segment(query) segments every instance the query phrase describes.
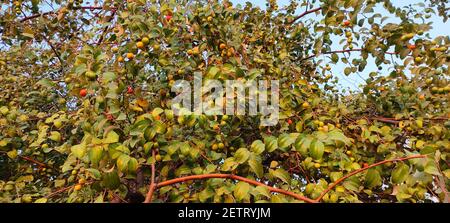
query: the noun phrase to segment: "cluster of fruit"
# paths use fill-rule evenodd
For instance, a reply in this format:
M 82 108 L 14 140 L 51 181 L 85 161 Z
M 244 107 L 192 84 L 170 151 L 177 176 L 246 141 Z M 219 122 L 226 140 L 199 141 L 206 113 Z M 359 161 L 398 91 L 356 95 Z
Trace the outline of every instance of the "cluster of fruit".
M 22 2 L 20 1 L 14 1 L 14 7 L 16 14 L 20 14 L 21 12 L 21 6 Z
M 86 182 L 85 178 L 81 177 L 80 176 L 76 185 L 75 185 L 73 189 L 76 191 L 77 191 L 81 190 L 83 186 Z M 78 173 L 78 171 L 76 170 L 72 170 L 71 175 L 72 173 L 72 176 L 76 177 Z
M 227 47 L 227 45 L 223 43 L 222 42 L 219 46 L 219 48 L 221 51 L 221 55 L 222 57 L 226 56 L 229 57 L 233 56 L 235 52 L 233 47 Z
M 353 42 L 353 36 L 351 31 L 347 31 L 346 30 L 345 35 L 347 42 L 348 48 L 349 50 L 353 50 L 354 49 Z M 348 27 L 350 26 L 350 22 L 348 21 L 344 21 L 343 24 L 344 27 Z
M 450 92 L 450 85 L 448 85 L 444 87 L 437 87 L 435 86 L 431 88 L 431 93 L 436 94 L 446 94 Z

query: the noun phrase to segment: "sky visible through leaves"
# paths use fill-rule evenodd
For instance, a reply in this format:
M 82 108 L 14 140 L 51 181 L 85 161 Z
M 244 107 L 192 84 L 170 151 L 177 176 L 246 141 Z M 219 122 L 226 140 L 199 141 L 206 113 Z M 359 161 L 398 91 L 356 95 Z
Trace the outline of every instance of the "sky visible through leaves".
M 359 85 L 364 83 L 365 80 L 370 72 L 379 70 L 375 65 L 374 59 L 369 57 L 368 62 L 367 68 L 362 72 L 355 74 L 351 74 L 348 76 L 344 75 L 345 64 L 339 63 L 335 65 L 331 64 L 333 75 L 339 78 L 339 83 L 343 88 L 348 89 L 359 91 Z M 442 21 L 442 20 L 438 15 L 432 14 L 430 18 L 426 22 L 433 22 L 433 29 L 429 33 L 431 37 L 444 36 L 450 35 L 450 26 Z M 231 0 L 235 5 L 238 4 L 245 5 L 245 2 L 251 2 L 253 5 L 258 6 L 265 10 L 266 6 L 266 0 L 253 0 L 249 1 L 243 0 Z M 424 2 L 421 0 L 396 0 L 394 2 L 395 6 L 405 7 L 405 6 L 417 4 Z M 383 7 L 378 7 L 374 12 L 384 14 L 392 18 L 385 21 L 385 24 L 391 22 L 399 22 L 399 20 L 394 17 L 386 12 Z M 289 0 L 278 0 L 277 2 L 280 8 L 288 4 L 289 4 Z M 343 48 L 337 44 L 342 37 L 336 38 L 334 42 L 335 42 L 335 50 L 340 50 Z M 390 71 L 385 67 L 379 72 L 389 74 Z M 311 14 L 302 19 L 310 19 L 317 15 Z M 357 53 L 354 53 L 350 58 L 358 57 Z M 298 14 L 302 13 L 300 10 Z

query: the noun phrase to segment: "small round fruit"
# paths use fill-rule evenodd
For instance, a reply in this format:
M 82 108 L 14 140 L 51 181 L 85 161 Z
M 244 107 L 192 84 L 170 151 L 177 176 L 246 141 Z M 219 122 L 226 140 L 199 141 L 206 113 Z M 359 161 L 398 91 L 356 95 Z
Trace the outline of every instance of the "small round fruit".
M 290 119 L 288 119 L 287 123 L 290 125 L 292 125 L 293 121 Z
M 310 104 L 308 102 L 304 102 L 302 105 L 302 108 L 307 109 L 305 108 L 309 108 Z
M 77 170 L 72 170 L 71 174 L 74 175 L 78 174 L 77 173 Z
M 416 45 L 412 44 L 410 45 L 408 45 L 407 48 L 411 50 L 412 50 L 416 49 Z
M 82 186 L 83 185 L 78 184 L 74 186 L 74 190 L 77 191 L 81 190 Z
M 127 89 L 127 93 L 129 94 L 133 94 L 134 92 L 133 88 L 130 86 L 128 86 Z
M 53 124 L 57 129 L 58 127 L 58 129 L 62 127 L 62 122 L 58 120 L 57 120 L 56 121 L 55 120 Z
M 127 53 L 126 56 L 129 60 L 131 60 L 135 57 L 133 53 Z
M 274 168 L 278 167 L 279 163 L 276 161 L 271 161 L 270 166 L 270 168 L 274 169 Z
M 367 168 L 369 165 L 368 163 L 364 163 L 363 166 L 363 168 Z
M 146 46 L 145 45 L 142 41 L 140 41 L 136 43 L 136 47 L 140 49 L 142 49 Z
M 223 149 L 225 147 L 224 143 L 219 143 L 218 146 L 219 149 Z
M 125 59 L 121 56 L 119 56 L 117 60 L 119 61 L 117 62 L 123 62 L 124 60 Z
M 21 199 L 22 202 L 25 203 L 31 203 L 32 201 L 32 197 L 29 195 L 23 195 Z
M 84 178 L 80 178 L 78 181 L 78 184 L 82 185 L 86 183 L 85 179 Z
M 350 156 L 352 155 L 352 151 L 348 150 L 347 152 L 346 150 L 346 154 Z
M 153 47 L 154 50 L 156 51 L 160 49 L 160 45 L 158 44 L 154 44 Z
M 98 76 L 97 75 L 95 72 L 91 71 L 87 71 L 85 74 L 86 77 L 90 79 L 94 79 Z
M 420 63 L 424 60 L 423 59 L 422 57 L 415 57 L 415 59 L 414 59 L 416 63 Z
M 169 21 L 172 19 L 172 16 L 170 15 L 166 15 L 165 18 L 168 22 Z
M 351 161 L 355 161 L 355 158 L 353 157 L 350 158 Z
M 344 27 L 345 26 L 349 26 L 350 25 L 350 21 L 347 20 L 343 22 Z
M 214 19 L 213 18 L 212 16 L 208 16 L 207 19 L 208 22 L 210 22 Z
M 419 95 L 419 100 L 424 100 L 425 98 L 425 96 L 423 95 Z
M 145 44 L 145 45 L 149 44 L 150 41 L 149 38 L 145 37 L 143 38 L 142 38 L 141 42 Z
M 218 145 L 217 144 L 213 144 L 211 148 L 214 152 L 215 151 L 218 149 Z
M 114 47 L 110 50 L 112 50 L 112 52 L 116 53 L 120 50 L 119 49 L 118 47 Z
M 222 117 L 222 121 L 227 121 L 229 117 L 228 115 L 223 115 Z
M 219 45 L 219 49 L 222 50 L 226 48 L 226 44 L 222 43 Z
M 79 93 L 79 94 L 81 97 L 85 97 L 87 94 L 87 90 L 85 89 L 81 89 Z
M 321 166 L 321 164 L 319 163 L 315 163 L 314 166 L 316 169 L 320 168 Z
M 155 160 L 159 162 L 163 159 L 162 158 L 161 155 L 157 154 L 155 157 Z

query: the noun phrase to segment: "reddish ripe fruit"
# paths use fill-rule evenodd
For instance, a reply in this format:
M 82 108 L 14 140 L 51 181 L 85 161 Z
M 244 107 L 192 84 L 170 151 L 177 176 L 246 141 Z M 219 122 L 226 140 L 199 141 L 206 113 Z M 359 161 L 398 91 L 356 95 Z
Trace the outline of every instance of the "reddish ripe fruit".
M 167 21 L 170 21 L 172 17 L 171 15 L 166 15 L 165 18 Z
M 127 89 L 127 93 L 129 94 L 133 94 L 134 92 L 133 88 L 130 86 L 128 86 Z
M 364 163 L 363 166 L 363 168 L 367 168 L 369 166 L 368 163 Z
M 416 49 L 416 45 L 408 45 L 408 49 L 412 50 Z
M 110 121 L 114 120 L 114 119 L 113 115 L 108 113 L 109 114 L 106 114 L 107 119 Z
M 350 21 L 344 21 L 343 24 L 345 26 L 349 26 L 350 25 Z
M 289 125 L 290 125 L 294 122 L 290 119 L 287 120 L 289 121 L 287 121 Z
M 81 97 L 85 97 L 87 94 L 87 90 L 85 89 L 81 89 L 79 93 L 79 94 Z

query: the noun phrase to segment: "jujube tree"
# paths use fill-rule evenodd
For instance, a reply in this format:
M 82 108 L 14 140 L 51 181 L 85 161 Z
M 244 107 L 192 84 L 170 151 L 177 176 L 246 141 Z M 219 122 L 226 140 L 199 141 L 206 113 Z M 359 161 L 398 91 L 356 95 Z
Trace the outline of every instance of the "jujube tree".
M 448 35 L 432 38 L 427 33 L 432 27 L 428 19 L 432 14 L 447 21 L 448 7 L 445 1 L 432 1 L 399 9 L 388 0 L 294 1 L 280 8 L 275 1 L 269 0 L 264 10 L 249 3 L 234 6 L 230 1 L 148 1 L 140 0 L 118 1 L 108 0 L 86 3 L 81 0 L 21 1 L 2 1 L 0 27 L 0 199 L 4 202 L 151 202 L 448 202 L 450 134 Z M 276 126 L 261 127 L 259 116 L 233 115 L 174 115 L 171 102 L 175 95 L 171 90 L 177 80 L 193 81 L 194 75 L 201 75 L 203 79 L 230 80 L 279 80 L 280 120 Z M 344 75 L 369 74 L 360 90 L 346 92 L 339 88 L 337 75 L 333 71 L 334 64 L 345 65 Z M 384 22 L 391 17 L 396 17 L 396 22 Z

